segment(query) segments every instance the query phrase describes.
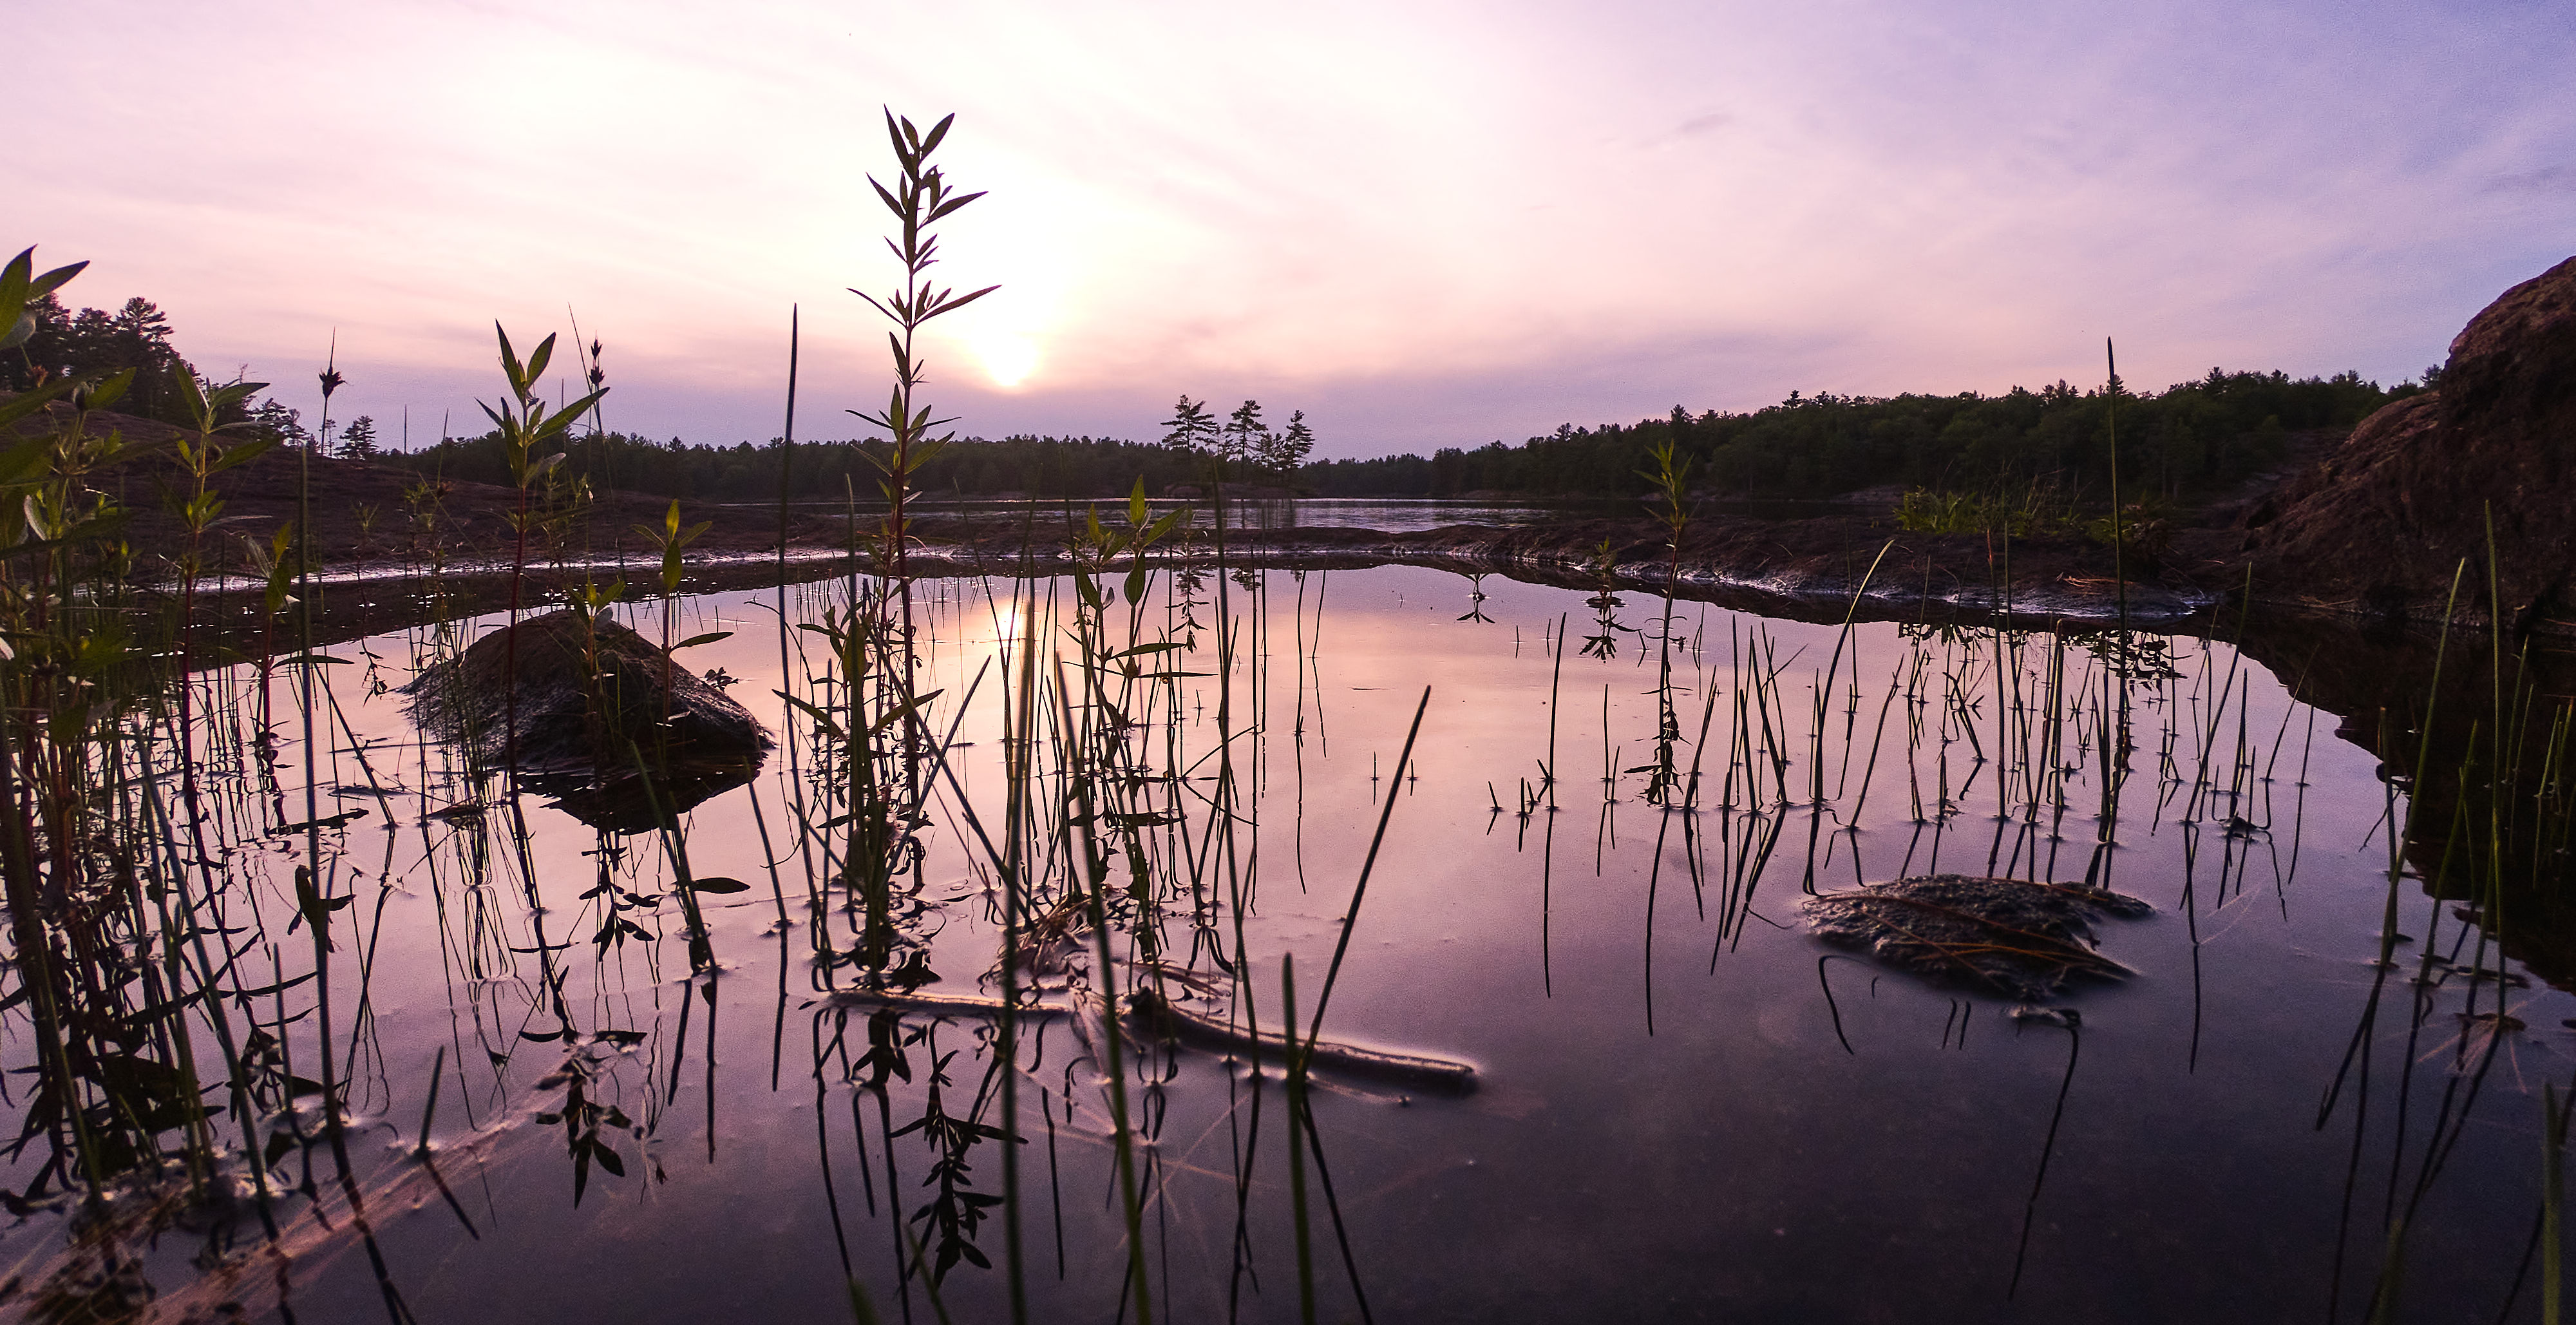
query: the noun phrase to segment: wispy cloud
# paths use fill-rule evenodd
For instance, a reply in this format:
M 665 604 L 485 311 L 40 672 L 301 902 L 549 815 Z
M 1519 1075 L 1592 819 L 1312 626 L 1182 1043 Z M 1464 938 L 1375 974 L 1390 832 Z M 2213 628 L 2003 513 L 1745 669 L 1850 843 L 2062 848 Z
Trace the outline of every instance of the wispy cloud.
M 2483 191 L 2490 193 L 2521 196 L 2576 193 L 2576 167 L 2560 166 L 2524 172 L 2495 175 L 2488 180 Z

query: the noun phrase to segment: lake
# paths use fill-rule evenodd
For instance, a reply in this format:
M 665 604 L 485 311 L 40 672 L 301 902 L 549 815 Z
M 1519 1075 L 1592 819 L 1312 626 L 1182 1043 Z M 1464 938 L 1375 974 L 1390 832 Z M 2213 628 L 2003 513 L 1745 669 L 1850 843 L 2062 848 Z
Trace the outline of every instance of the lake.
M 1635 514 L 1636 502 L 1618 499 L 1424 498 L 1305 498 L 1228 499 L 1224 517 L 1227 526 L 1265 529 L 1350 528 L 1409 534 L 1457 524 L 1511 529 L 1581 518 L 1625 518 Z M 907 507 L 923 518 L 1006 526 L 1034 520 L 1041 529 L 1059 526 L 1068 512 L 1077 515 L 1092 502 L 1074 499 L 976 498 L 915 498 Z M 1694 513 L 1710 518 L 1793 519 L 1848 515 L 1857 509 L 1852 502 L 1815 499 L 1709 497 L 1693 502 Z M 790 508 L 804 513 L 832 516 L 853 510 L 864 519 L 881 517 L 886 509 L 882 500 L 846 502 L 802 502 Z M 1192 527 L 1213 528 L 1217 515 L 1212 505 L 1157 497 L 1149 502 L 1155 514 L 1185 509 Z M 778 508 L 775 502 L 715 504 L 767 512 Z
M 102 794 L 136 807 L 128 963 L 154 1051 L 192 1054 L 227 1207 L 126 1180 L 82 1214 L 78 1126 L 44 1107 L 26 1007 L 10 1012 L 10 1115 L 28 1130 L 8 1168 L 13 1205 L 9 1310 L 43 1319 L 470 1320 L 1010 1320 L 1015 1278 L 1033 1320 L 1300 1319 L 1469 1320 L 2281 1320 L 2462 1318 L 2539 1318 L 2544 1083 L 2567 1084 L 2573 1005 L 2390 849 L 2407 809 L 2371 754 L 2214 627 L 2204 636 L 1756 617 L 1609 585 L 1588 592 L 1415 567 L 1129 574 L 1121 562 L 1097 581 L 925 578 L 912 585 L 912 707 L 862 731 L 832 634 L 858 585 L 846 579 L 614 609 L 651 639 L 732 633 L 683 650 L 780 739 L 757 774 L 643 828 L 595 826 L 414 726 L 399 686 L 503 621 L 498 614 L 330 645 L 331 662 L 201 673 L 185 751 L 174 714 L 144 720 Z M 1946 872 L 2111 888 L 2154 910 L 2097 924 L 2101 956 L 2130 971 L 2029 1001 L 1819 942 L 1800 907 L 1808 894 Z M 1101 1012 L 1143 990 L 1208 1022 L 1278 1028 L 1291 958 L 1299 1014 L 1325 1042 L 1472 1066 L 1472 1088 L 1320 1053 L 1296 1111 L 1279 1057 Z M 248 1118 L 230 1113 L 215 1018 L 254 1082 Z M 882 884 L 858 884 L 861 830 L 891 821 Z M 999 1009 L 1006 925 L 1018 940 L 1009 1065 Z M 102 1117 L 182 1144 L 181 1108 L 160 1119 Z M 346 1099 L 336 1145 L 323 1118 L 324 1083 Z M 691 899 L 712 964 L 691 960 Z

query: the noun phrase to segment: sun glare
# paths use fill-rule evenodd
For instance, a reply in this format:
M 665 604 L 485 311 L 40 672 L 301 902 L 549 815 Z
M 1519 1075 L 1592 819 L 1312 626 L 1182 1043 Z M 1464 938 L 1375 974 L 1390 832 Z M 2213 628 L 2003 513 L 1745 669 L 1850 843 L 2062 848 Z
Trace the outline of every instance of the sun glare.
M 1033 374 L 1040 360 L 1040 349 L 1034 338 L 1018 333 L 997 333 L 976 338 L 968 345 L 971 352 L 980 360 L 987 375 L 995 386 L 1007 390 L 1017 388 Z
M 992 632 L 989 642 L 998 645 L 1016 642 L 1021 632 L 1021 603 L 1016 597 L 1006 602 L 997 601 L 992 604 L 989 620 Z

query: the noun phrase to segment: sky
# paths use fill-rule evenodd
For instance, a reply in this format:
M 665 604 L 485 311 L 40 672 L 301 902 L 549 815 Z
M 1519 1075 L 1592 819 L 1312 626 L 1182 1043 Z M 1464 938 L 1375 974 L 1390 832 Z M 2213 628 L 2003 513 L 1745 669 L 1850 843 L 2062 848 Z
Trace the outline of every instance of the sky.
M 522 346 L 574 325 L 604 346 L 609 428 L 697 442 L 764 441 L 782 431 L 791 308 L 802 324 L 799 439 L 867 435 L 846 410 L 879 407 L 891 380 L 882 319 L 848 288 L 884 292 L 899 278 L 869 179 L 894 177 L 882 116 L 957 117 L 936 158 L 954 188 L 987 193 L 941 226 L 944 282 L 1001 290 L 926 331 L 930 401 L 963 433 L 1159 437 L 1178 396 L 1307 412 L 1324 458 L 1476 444 L 1687 409 L 1753 410 L 1797 391 L 1881 395 L 2100 382 L 2107 336 L 2130 386 L 2155 389 L 2222 366 L 2401 381 L 2440 361 L 2460 325 L 2503 290 L 2576 253 L 2576 5 L 2500 0 L 2143 0 L 1478 3 L 796 3 L 11 0 L 13 132 L 0 137 L 0 248 L 93 265 L 62 294 L 74 306 L 154 299 L 201 371 L 267 380 L 312 423 L 325 356 L 348 378 L 332 413 L 374 416 L 386 442 L 482 430 L 475 400 L 498 398 L 494 322 Z

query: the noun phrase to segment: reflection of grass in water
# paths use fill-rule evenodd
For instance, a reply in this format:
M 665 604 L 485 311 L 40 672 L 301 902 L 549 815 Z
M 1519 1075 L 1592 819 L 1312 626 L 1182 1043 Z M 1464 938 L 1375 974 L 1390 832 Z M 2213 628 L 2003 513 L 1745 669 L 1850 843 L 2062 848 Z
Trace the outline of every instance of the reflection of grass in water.
M 2106 885 L 2125 815 L 2140 814 L 2123 793 L 2134 751 L 2133 708 L 2166 712 L 2153 785 L 2154 812 L 2126 827 L 2181 836 L 2183 905 L 2198 957 L 2200 910 L 2239 904 L 2266 856 L 2281 887 L 2296 873 L 2307 739 L 2292 731 L 2295 705 L 2258 719 L 2252 677 L 2211 648 L 2188 670 L 2165 643 L 2123 629 L 2044 640 L 1999 625 L 1980 632 L 1923 631 L 1887 676 L 1876 723 L 1861 722 L 1862 683 L 1838 695 L 1825 669 L 1805 731 L 1780 723 L 1779 669 L 1747 665 L 1738 645 L 1731 696 L 1707 696 L 1734 716 L 1716 800 L 1722 821 L 1742 803 L 1748 820 L 1787 809 L 1785 772 L 1795 756 L 1805 756 L 1807 805 L 1841 805 L 1847 778 L 1825 793 L 1833 755 L 1824 696 L 1842 701 L 1841 766 L 1861 752 L 1864 772 L 1850 811 L 1854 827 L 1880 765 L 1890 708 L 1903 699 L 1908 719 L 1900 726 L 1920 843 L 1956 836 L 1970 805 L 1993 809 L 1996 834 L 1977 846 L 1989 872 Z M 2469 1033 L 2443 1047 L 2458 1074 L 2444 1090 L 2430 1138 L 2390 1156 L 2388 1258 L 2381 1313 L 2392 1311 L 2404 1234 L 2466 1122 L 2504 1032 L 2517 1023 L 2503 1007 L 2480 1008 L 2485 988 L 2507 989 L 2501 953 L 2490 961 L 2487 947 L 2511 936 L 2506 920 L 2557 889 L 2550 853 L 2569 839 L 2563 792 L 2571 719 L 2566 705 L 2542 700 L 2517 674 L 2510 640 L 2491 648 L 2486 712 L 2468 719 L 2468 755 L 2455 774 L 2419 759 L 2416 774 L 2391 780 L 2391 936 L 2400 845 L 2436 844 L 2422 862 L 2436 911 L 2445 895 L 2472 900 L 2476 944 L 2437 967 L 2427 946 L 2424 973 L 2453 969 L 2467 977 Z M 2061 876 L 2056 845 L 2082 790 L 2097 794 L 2095 836 L 2076 871 Z M 2301 801 L 2275 809 L 2271 793 L 2284 750 L 2299 748 Z M 2400 787 L 2439 797 L 2451 826 L 2397 814 Z M 1738 836 L 1744 892 L 1762 878 L 1771 842 Z M 1648 873 L 1648 999 L 1652 1000 L 1652 886 L 1663 861 L 1660 841 Z M 1811 879 L 1837 842 L 1810 834 L 1806 868 Z M 1854 881 L 1864 880 L 1857 837 L 1849 837 Z M 1658 684 L 1656 726 L 1661 731 L 1669 687 Z M 2408 1100 L 2403 1080 L 2396 1090 L 2402 1136 Z M 1606 703 L 1600 737 L 1606 751 L 1614 742 Z M 1720 931 L 1737 912 L 1730 897 L 1720 906 Z M 1958 778 L 1953 746 L 1967 756 L 1965 781 Z M 2215 857 L 2216 887 L 2199 873 Z M 2507 868 L 2532 871 L 2507 887 Z M 1921 863 L 1911 844 L 1904 873 Z M 2355 1043 L 2367 1054 L 2367 1023 Z M 1652 766 L 1622 770 L 1657 777 Z
M 1070 692 L 1075 698 L 1074 708 L 1091 712 L 1055 717 L 1051 736 L 1044 717 L 1035 715 L 1025 720 L 1039 724 L 1038 759 L 1049 759 L 1067 732 L 1087 744 L 1075 748 L 1097 750 L 1101 759 L 1125 761 L 1115 766 L 1126 768 L 1138 767 L 1139 751 L 1150 746 L 1158 748 L 1167 727 L 1162 715 L 1165 711 L 1154 707 L 1164 701 L 1146 698 L 1188 684 L 1177 679 L 1152 677 L 1152 672 L 1193 670 L 1196 665 L 1174 661 L 1189 656 L 1179 651 L 1136 654 L 1122 660 L 1115 656 L 1134 650 L 1125 620 L 1124 603 L 1120 603 L 1106 633 L 1106 643 L 1100 652 L 1068 654 L 1065 681 L 1060 691 L 1050 690 L 1045 697 L 1050 708 L 1055 707 L 1055 694 Z M 2176 792 L 2175 803 L 2179 806 L 2196 794 L 2206 805 L 2212 797 L 2223 797 L 2233 789 L 2232 776 L 2223 770 L 2249 762 L 2237 748 L 2243 732 L 2251 730 L 2244 713 L 2246 689 L 2241 680 L 2235 685 L 2223 685 L 2226 668 L 2222 665 L 2211 669 L 2200 706 L 2191 714 L 2179 753 L 2180 765 L 2178 779 L 2184 788 Z M 1096 853 L 1099 869 L 1111 886 L 1103 890 L 1104 913 L 1114 905 L 1124 914 L 1112 918 L 1108 927 L 1122 949 L 1130 940 L 1125 936 L 1130 926 L 1152 923 L 1150 909 L 1136 904 L 1135 898 L 1121 898 L 1119 884 L 1127 880 L 1124 830 L 1133 827 L 1143 842 L 1150 869 L 1157 879 L 1157 896 L 1187 879 L 1186 873 L 1165 874 L 1167 861 L 1185 861 L 1196 858 L 1223 862 L 1223 850 L 1208 848 L 1193 830 L 1190 851 L 1176 856 L 1165 849 L 1159 839 L 1180 832 L 1176 824 L 1122 824 L 1097 808 L 1090 818 L 1103 846 Z M 1795 766 L 1815 749 L 1814 732 L 1793 718 L 1785 729 L 1775 728 L 1776 744 L 1765 745 L 1760 722 L 1748 717 L 1744 734 L 1754 769 L 1784 757 L 1792 763 L 1784 784 L 1796 791 L 1806 791 L 1812 784 L 1807 769 Z M 2010 752 L 2004 762 L 2011 770 L 2013 823 L 2007 828 L 2018 835 L 2029 818 L 2029 783 L 2032 778 L 2046 779 L 2051 775 L 2040 755 L 2051 747 L 2046 732 L 2023 733 L 2016 724 L 2012 739 L 1999 747 Z M 926 1275 L 940 1256 L 936 1222 L 915 1224 L 910 1232 L 895 1230 L 895 1237 L 903 1244 L 898 1263 Z M 1849 725 L 1837 716 L 1828 734 L 1824 753 L 1834 761 L 1865 756 L 1875 735 L 1867 721 Z M 2062 663 L 2052 659 L 2048 652 L 2033 649 L 2026 656 L 2033 709 L 2027 721 L 2043 725 L 2047 718 L 2036 710 L 2049 692 L 2048 668 L 2061 665 L 2074 672 L 2080 665 L 2081 655 L 2073 652 Z M 1964 694 L 1984 693 L 1988 705 L 1999 691 L 1993 678 L 1982 670 L 1987 663 L 1956 653 L 1944 663 L 1938 642 L 1927 642 L 1927 656 L 1935 666 L 1945 665 L 1956 670 L 1978 667 L 1975 683 L 1961 687 Z M 900 1077 L 890 1078 L 883 1087 L 897 1096 L 891 1126 L 900 1132 L 912 1121 L 903 1102 L 920 1089 L 922 1054 L 911 1054 L 916 1075 L 912 1086 L 906 1087 Z M 1766 770 L 1757 784 L 1762 794 L 1759 801 L 1744 808 L 1776 823 L 1777 812 L 1787 806 L 1774 798 L 1783 779 Z M 1732 697 L 1711 686 L 1709 695 L 1702 697 L 1707 734 L 1696 742 L 1704 747 L 1724 725 L 1708 713 L 1721 708 L 1732 714 L 1736 706 Z M 1000 1082 L 991 1077 L 990 1061 L 998 1058 L 998 1051 L 986 1051 L 983 1094 L 987 1097 L 980 1120 L 985 1126 L 1000 1126 L 995 1111 Z M 1157 1181 L 1140 1149 L 1139 1198 L 1148 1235 Z M 1030 788 L 1031 817 L 1052 820 L 1056 813 L 1054 791 L 1041 783 Z M 1787 665 L 1761 670 L 1749 670 L 1745 684 L 1777 691 L 1790 673 Z M 1014 643 L 1013 664 L 1033 657 L 1035 652 L 1027 647 L 1031 632 L 1050 633 L 1039 624 L 1035 609 L 1019 618 L 1030 625 Z M 1123 598 L 1123 594 L 1112 594 L 1109 587 L 1118 584 L 1127 567 L 1123 556 L 1094 580 L 1104 598 Z M 1131 964 L 1139 953 L 1113 950 L 1110 969 L 1126 968 L 1126 973 L 1114 978 L 1152 978 L 1151 972 Z M 1767 703 L 1776 712 L 1784 708 L 1794 714 L 1808 705 L 1783 706 L 1777 693 L 1759 697 L 1749 694 L 1744 697 L 1744 711 L 1750 716 Z M 961 1083 L 943 1107 L 955 1118 L 969 1118 L 965 1104 L 974 1078 L 961 1078 Z M 1140 808 L 1115 813 L 1168 813 L 1169 799 L 1121 801 Z M 1108 665 L 1091 669 L 1101 694 L 1091 696 L 1081 660 L 1098 656 L 1107 657 Z M 1123 725 L 1106 714 L 1121 709 L 1150 712 L 1147 723 Z M 2190 789 L 2197 768 L 2204 756 L 2214 775 L 2208 788 Z M 598 1137 L 615 1145 L 630 1166 L 636 1161 L 633 1147 L 615 1141 L 613 1129 L 603 1129 Z M 1214 768 L 1217 761 L 1211 756 L 1204 764 L 1196 763 L 1199 752 L 1184 751 L 1180 757 L 1182 767 Z M 1886 708 L 1903 695 L 1892 690 L 1888 695 L 1863 695 L 1866 702 Z M 993 849 L 1008 858 L 1004 843 L 1013 836 L 1006 827 L 992 833 Z M 1188 791 L 1187 785 L 1175 787 L 1166 780 L 1158 787 L 1143 788 L 1159 797 Z M 1167 765 L 1159 755 L 1151 763 L 1141 765 L 1153 779 L 1163 779 Z M 2063 691 L 2080 696 L 2088 691 L 2083 678 L 2070 676 Z M 2217 816 L 2204 810 L 2202 818 L 2212 839 L 2220 837 Z M 899 1190 L 914 1190 L 913 1185 L 928 1174 L 926 1169 L 912 1169 Z M 1147 1067 L 1131 1060 L 1123 1079 L 1137 1083 Z M 2080 714 L 2060 714 L 2070 724 L 2079 718 L 2089 726 L 2096 718 L 2089 706 Z M 1130 1120 L 1140 1139 L 1150 1134 L 1151 1123 L 1142 1117 Z M 946 732 L 954 716 L 943 712 L 932 725 L 935 734 Z M 1991 709 L 1971 715 L 1992 736 Z M 1144 620 L 1146 642 L 1151 642 L 1157 618 L 1149 614 Z M 1833 749 L 1836 739 L 1859 742 L 1859 751 Z M 1720 783 L 1711 768 L 1700 785 L 1713 789 Z M 1009 706 L 1015 724 L 1023 720 L 1018 715 L 1030 712 L 1014 702 Z M 1906 666 L 1891 670 L 1892 686 L 1901 685 Z M 1124 663 L 1134 662 L 1138 675 L 1130 686 Z M 1180 924 L 1188 914 L 1186 908 L 1176 908 L 1169 919 Z M 1101 932 L 1096 929 L 1082 938 L 1096 949 Z M 1125 755 L 1111 752 L 1121 737 L 1127 742 Z M 1079 590 L 1066 591 L 1068 604 L 1081 601 Z M 1727 752 L 1723 741 L 1716 750 L 1706 752 L 1711 759 Z M 1757 865 L 1750 868 L 1750 878 L 1758 881 L 1764 871 Z M 2072 729 L 2061 737 L 2068 747 L 2076 743 Z M 848 918 L 846 912 L 833 912 L 836 926 Z M 2267 731 L 2276 725 L 2267 716 L 2260 728 Z M 1781 647 L 1773 655 L 1785 660 L 1790 651 Z M 1986 855 L 1987 843 L 1977 843 L 1977 855 Z M 997 828 L 997 820 L 985 819 L 987 831 Z M 1195 823 L 1205 809 L 1202 804 L 1191 816 Z M 1000 674 L 1006 676 L 1020 672 L 1015 665 Z M 1069 862 L 1060 859 L 1053 869 L 1063 870 Z M 556 1029 L 549 1021 L 538 1023 L 545 1030 Z M 638 1113 L 637 1120 L 650 1126 L 651 1120 Z M 1176 949 L 1182 941 L 1175 937 L 1167 942 Z M 904 1133 L 907 1137 L 921 1134 L 926 1128 Z M 942 1160 L 936 1153 L 929 1158 L 935 1164 Z M 989 679 L 985 684 L 988 693 L 995 683 Z M 960 1185 L 958 1191 L 972 1191 L 973 1187 Z M 1712 833 L 1710 850 L 1718 849 Z M 1083 818 L 1078 804 L 1073 815 Z M 333 932 L 340 933 L 348 927 L 339 925 Z M 836 908 L 842 898 L 829 899 Z M 1789 803 L 1803 805 L 1803 797 Z M 1738 815 L 1739 823 L 1752 816 Z M 669 1038 L 666 1027 L 659 1038 Z M 2045 1255 L 2045 1240 L 2038 1251 Z M 654 869 L 649 858 L 643 865 Z M 1028 750 L 1029 746 L 1004 747 Z M 495 826 L 506 832 L 506 823 Z M 1045 1206 L 1035 1207 L 1042 1216 Z M 1832 789 L 1832 779 L 1827 779 L 1828 790 Z M 1074 825 L 1078 838 L 1081 825 Z M 2041 815 L 2043 828 L 2048 816 Z M 1999 693 L 2010 693 L 2009 685 Z M 1988 749 L 1999 748 L 1990 741 Z M 1887 744 L 1904 744 L 1900 739 Z M 918 1234 L 918 1246 L 911 1240 Z

